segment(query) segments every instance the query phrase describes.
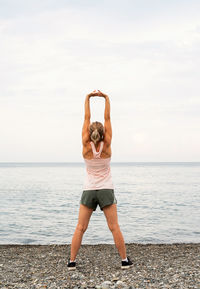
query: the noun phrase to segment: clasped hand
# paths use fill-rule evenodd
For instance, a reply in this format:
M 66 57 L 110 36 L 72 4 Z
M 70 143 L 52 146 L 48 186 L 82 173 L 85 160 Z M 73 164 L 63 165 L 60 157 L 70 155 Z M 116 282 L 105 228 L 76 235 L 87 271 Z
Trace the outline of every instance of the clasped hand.
M 107 97 L 107 95 L 103 93 L 99 90 L 95 90 L 87 95 L 90 97 L 96 96 L 103 97 Z

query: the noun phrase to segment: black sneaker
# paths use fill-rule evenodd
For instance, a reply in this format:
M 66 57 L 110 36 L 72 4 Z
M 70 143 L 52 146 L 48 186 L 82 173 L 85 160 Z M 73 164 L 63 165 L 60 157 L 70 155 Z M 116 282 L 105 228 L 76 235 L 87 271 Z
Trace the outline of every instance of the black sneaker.
M 128 261 L 121 261 L 122 265 L 121 264 L 121 269 L 128 269 L 132 264 L 133 266 L 133 264 L 129 257 L 127 256 Z
M 70 259 L 67 265 L 69 271 L 70 270 L 76 270 L 76 262 L 70 262 Z

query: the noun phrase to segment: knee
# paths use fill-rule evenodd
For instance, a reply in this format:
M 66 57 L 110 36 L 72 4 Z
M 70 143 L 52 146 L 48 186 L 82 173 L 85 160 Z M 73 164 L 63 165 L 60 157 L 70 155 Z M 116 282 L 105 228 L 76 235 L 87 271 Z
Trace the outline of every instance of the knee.
M 119 224 L 117 223 L 113 224 L 108 224 L 108 226 L 111 232 L 113 232 L 119 230 L 120 230 Z
M 84 233 L 86 231 L 87 227 L 86 225 L 81 225 L 83 224 L 78 223 L 76 229 L 81 232 Z

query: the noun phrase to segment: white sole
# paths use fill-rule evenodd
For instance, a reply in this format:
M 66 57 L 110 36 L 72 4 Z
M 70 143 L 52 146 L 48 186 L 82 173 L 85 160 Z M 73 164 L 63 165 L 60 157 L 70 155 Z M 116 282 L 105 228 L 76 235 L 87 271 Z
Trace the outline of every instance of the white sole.
M 121 266 L 121 269 L 126 269 L 130 268 L 130 266 Z
M 68 267 L 68 270 L 76 270 L 76 267 Z

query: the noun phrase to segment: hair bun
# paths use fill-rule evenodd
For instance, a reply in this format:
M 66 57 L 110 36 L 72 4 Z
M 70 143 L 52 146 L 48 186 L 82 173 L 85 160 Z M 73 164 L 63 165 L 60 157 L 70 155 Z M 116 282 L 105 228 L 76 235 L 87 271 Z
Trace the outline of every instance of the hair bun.
M 104 139 L 104 128 L 102 124 L 102 123 L 95 121 L 97 122 L 94 122 L 90 125 L 89 130 L 90 134 L 90 138 L 95 144 L 99 141 Z
M 96 144 L 100 139 L 100 135 L 97 129 L 96 129 L 92 132 L 91 136 L 91 140 Z

